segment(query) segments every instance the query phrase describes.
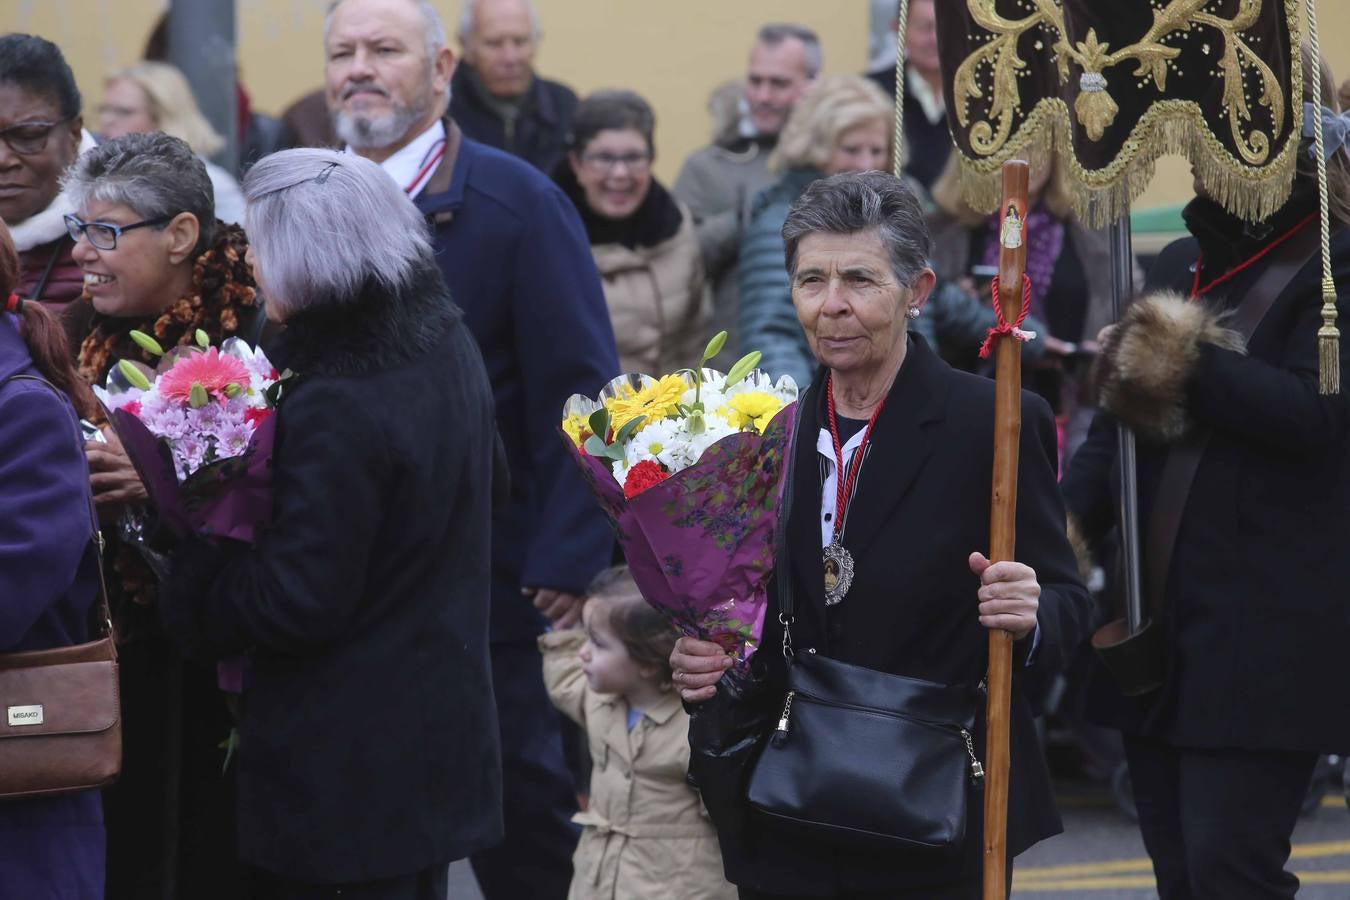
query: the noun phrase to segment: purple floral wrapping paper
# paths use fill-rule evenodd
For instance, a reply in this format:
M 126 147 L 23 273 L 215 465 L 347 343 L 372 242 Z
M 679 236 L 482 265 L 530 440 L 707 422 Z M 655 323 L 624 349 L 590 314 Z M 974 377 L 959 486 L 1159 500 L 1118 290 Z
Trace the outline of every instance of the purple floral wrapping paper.
M 172 453 L 166 440 L 151 433 L 139 418 L 120 408 L 111 412 L 110 421 L 142 482 L 162 524 L 181 537 L 190 534 L 219 538 L 223 537 L 253 543 L 260 528 L 271 520 L 272 510 L 271 470 L 276 421 L 275 413 L 259 424 L 242 455 L 206 464 L 179 483 Z M 242 694 L 246 659 L 234 656 L 217 664 L 218 687 L 228 692 Z
M 583 452 L 564 435 L 596 498 L 611 520 L 635 580 L 645 599 L 686 635 L 722 644 L 742 667 L 759 646 L 767 604 L 767 582 L 773 570 L 774 535 L 781 509 L 787 453 L 796 419 L 795 402 L 779 412 L 761 435 L 745 432 L 726 437 L 709 447 L 696 463 L 628 500 L 604 461 Z

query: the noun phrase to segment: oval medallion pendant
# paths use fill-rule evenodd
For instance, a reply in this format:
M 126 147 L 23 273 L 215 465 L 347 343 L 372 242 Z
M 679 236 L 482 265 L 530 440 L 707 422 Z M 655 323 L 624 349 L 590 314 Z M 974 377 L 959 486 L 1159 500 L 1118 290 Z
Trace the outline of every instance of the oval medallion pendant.
M 843 600 L 851 585 L 854 575 L 854 562 L 849 552 L 835 539 L 823 550 L 825 601 L 827 606 L 836 605 Z

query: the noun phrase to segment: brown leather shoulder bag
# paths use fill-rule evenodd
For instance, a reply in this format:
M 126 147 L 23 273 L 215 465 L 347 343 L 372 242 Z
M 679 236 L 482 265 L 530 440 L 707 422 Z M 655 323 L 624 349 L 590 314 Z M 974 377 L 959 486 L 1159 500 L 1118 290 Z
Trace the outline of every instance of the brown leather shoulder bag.
M 92 540 L 100 581 L 99 610 L 104 637 L 73 646 L 0 654 L 0 799 L 53 795 L 101 787 L 115 780 L 121 769 L 122 748 L 117 656 L 102 568 L 102 539 L 91 508 Z M 39 381 L 31 376 L 14 376 Z

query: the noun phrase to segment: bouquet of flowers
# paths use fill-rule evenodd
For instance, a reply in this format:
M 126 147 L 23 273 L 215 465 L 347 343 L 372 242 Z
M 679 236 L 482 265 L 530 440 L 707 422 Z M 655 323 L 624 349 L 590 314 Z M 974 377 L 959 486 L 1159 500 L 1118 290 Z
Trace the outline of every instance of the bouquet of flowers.
M 210 346 L 206 334 L 198 330 L 195 347 L 180 347 L 166 353 L 150 335 L 133 331 L 130 336 L 140 346 L 161 359 L 156 370 L 122 359 L 109 373 L 104 387 L 94 387 L 163 524 L 180 537 L 192 533 L 251 542 L 272 511 L 269 469 L 274 432 L 273 407 L 280 377 L 263 353 L 232 337 L 218 349 Z
M 646 600 L 688 635 L 721 643 L 742 665 L 757 648 L 767 603 L 766 585 L 773 568 L 773 538 L 778 516 L 786 454 L 795 420 L 796 385 L 787 375 L 774 382 L 756 368 L 760 353 L 747 354 L 725 374 L 702 367 L 723 348 L 727 335 L 723 331 L 710 342 L 698 367 L 656 377 L 632 373 L 615 378 L 596 399 L 575 395 L 566 402 L 561 428 L 596 497 L 611 520 L 634 577 Z
M 285 382 L 260 349 L 256 350 L 237 338 L 227 339 L 219 349 L 210 346 L 206 333 L 197 330 L 195 347 L 178 347 L 166 353 L 151 336 L 134 330 L 131 339 L 161 361 L 155 370 L 127 360 L 119 361 L 95 392 L 108 411 L 110 421 L 146 489 L 161 524 L 180 537 L 193 534 L 252 542 L 271 516 L 272 499 L 270 470 L 275 428 L 274 407 Z M 225 692 L 243 692 L 244 659 L 223 660 L 217 668 L 218 684 Z

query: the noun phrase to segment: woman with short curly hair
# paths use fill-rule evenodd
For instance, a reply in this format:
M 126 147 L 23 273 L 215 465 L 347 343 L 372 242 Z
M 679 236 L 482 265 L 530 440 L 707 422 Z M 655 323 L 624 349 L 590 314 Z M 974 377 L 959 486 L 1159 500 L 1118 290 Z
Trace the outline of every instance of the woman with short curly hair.
M 160 133 L 132 134 L 106 142 L 83 155 L 64 178 L 65 192 L 75 211 L 64 218 L 84 280 L 84 295 L 94 309 L 93 327 L 78 349 L 77 363 L 84 378 L 100 384 L 117 361 L 159 362 L 130 338 L 133 329 L 152 335 L 165 348 L 191 343 L 199 329 L 215 344 L 234 335 L 255 343 L 264 319 L 254 280 L 246 262 L 247 241 L 241 228 L 217 222 L 211 182 L 201 161 L 183 140 Z M 179 896 L 207 898 L 238 896 L 240 881 L 233 850 L 232 792 L 223 769 L 232 722 L 212 669 L 183 662 L 167 645 L 158 621 L 157 580 L 137 550 L 108 526 L 107 576 L 120 650 L 126 767 L 120 781 L 106 792 L 109 896 L 129 896 L 176 881 Z M 139 510 L 148 498 L 114 432 L 104 429 L 108 443 L 90 443 L 86 449 L 95 501 L 105 523 L 116 523 L 126 509 Z

